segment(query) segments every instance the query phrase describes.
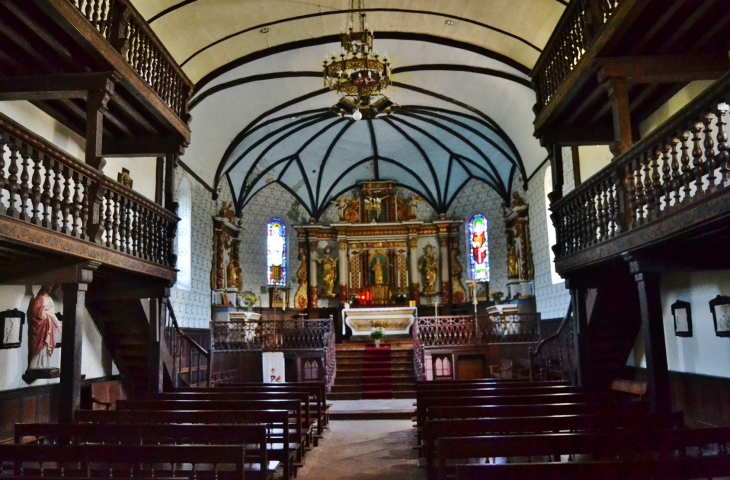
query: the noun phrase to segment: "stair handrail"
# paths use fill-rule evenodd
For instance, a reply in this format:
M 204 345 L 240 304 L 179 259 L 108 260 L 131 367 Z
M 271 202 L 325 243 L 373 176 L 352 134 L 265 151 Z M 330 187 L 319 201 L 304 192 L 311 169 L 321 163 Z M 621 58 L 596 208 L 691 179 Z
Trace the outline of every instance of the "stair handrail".
M 192 378 L 192 350 L 195 349 L 198 353 L 198 369 L 196 373 L 199 380 L 200 362 L 200 356 L 206 359 L 207 367 L 205 381 L 206 387 L 210 386 L 211 370 L 211 352 L 200 345 L 181 330 L 175 314 L 174 309 L 168 298 L 167 307 L 173 330 L 168 328 L 168 348 L 171 348 L 171 354 L 173 358 L 173 382 L 175 386 L 179 386 L 179 372 L 182 361 L 182 355 L 176 355 L 174 338 L 174 334 L 176 334 L 193 348 L 189 350 L 189 362 L 188 364 L 189 378 Z
M 326 392 L 330 392 L 336 376 L 336 356 L 335 335 L 333 314 L 329 316 L 330 326 L 330 330 L 327 334 L 327 338 L 324 361 L 325 361 L 326 389 Z
M 533 367 L 534 363 L 534 358 L 537 357 L 544 346 L 549 344 L 559 338 L 564 329 L 570 324 L 572 313 L 572 301 L 568 307 L 566 314 L 563 318 L 559 327 L 556 332 L 540 341 L 534 349 L 531 346 L 528 350 L 529 354 L 529 367 L 530 381 L 534 382 L 534 371 Z

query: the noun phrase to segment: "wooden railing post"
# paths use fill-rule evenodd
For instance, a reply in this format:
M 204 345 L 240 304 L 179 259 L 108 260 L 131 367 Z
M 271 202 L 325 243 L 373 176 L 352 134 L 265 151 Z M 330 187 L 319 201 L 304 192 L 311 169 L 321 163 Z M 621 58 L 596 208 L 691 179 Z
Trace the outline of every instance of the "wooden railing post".
M 129 29 L 130 17 L 132 13 L 127 4 L 121 1 L 116 1 L 110 13 L 111 21 L 109 41 L 113 48 L 126 58 L 127 52 L 129 48 Z

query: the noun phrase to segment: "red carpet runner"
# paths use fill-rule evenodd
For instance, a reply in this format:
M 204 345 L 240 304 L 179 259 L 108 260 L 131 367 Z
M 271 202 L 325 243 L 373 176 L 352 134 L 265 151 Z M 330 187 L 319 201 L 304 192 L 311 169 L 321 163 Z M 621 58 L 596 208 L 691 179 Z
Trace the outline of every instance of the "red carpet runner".
M 367 347 L 365 351 L 362 382 L 362 399 L 389 399 L 393 398 L 392 387 L 391 353 L 390 347 L 383 347 L 379 348 Z

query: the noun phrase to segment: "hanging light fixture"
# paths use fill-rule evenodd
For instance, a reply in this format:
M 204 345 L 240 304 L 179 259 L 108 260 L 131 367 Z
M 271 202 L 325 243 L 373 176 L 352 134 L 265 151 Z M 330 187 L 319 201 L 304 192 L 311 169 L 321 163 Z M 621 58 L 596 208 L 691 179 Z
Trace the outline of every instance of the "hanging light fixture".
M 373 47 L 374 34 L 368 29 L 364 7 L 364 0 L 350 0 L 345 33 L 341 33 L 341 51 L 337 54 L 327 54 L 323 63 L 325 86 L 339 94 L 341 100 L 331 108 L 335 113 L 358 120 L 362 118 L 372 118 L 389 114 L 396 105 L 381 92 L 391 84 L 391 69 L 387 55 L 381 57 Z

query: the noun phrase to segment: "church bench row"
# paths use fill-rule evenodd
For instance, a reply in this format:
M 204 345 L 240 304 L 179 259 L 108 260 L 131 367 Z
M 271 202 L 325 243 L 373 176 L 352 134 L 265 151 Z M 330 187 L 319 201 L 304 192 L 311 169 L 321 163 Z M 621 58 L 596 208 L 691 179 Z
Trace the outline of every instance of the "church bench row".
M 730 440 L 730 428 L 716 428 L 718 429 L 636 430 L 618 430 L 610 432 L 557 433 L 534 435 L 498 435 L 469 437 L 467 442 L 463 437 L 442 437 L 437 440 L 438 470 L 438 479 L 443 480 L 453 477 L 455 469 L 454 465 L 469 460 L 518 457 L 544 457 L 559 458 L 563 455 L 571 456 L 582 455 L 590 456 L 593 461 L 607 460 L 664 459 L 689 456 L 701 456 L 704 449 L 716 447 L 715 454 L 727 455 L 727 445 Z
M 92 444 L 78 445 L 6 444 L 0 446 L 0 477 L 19 478 L 34 477 L 51 478 L 66 477 L 89 478 L 153 478 L 166 477 L 209 479 L 244 479 L 245 452 L 243 446 L 164 445 L 104 445 Z
M 424 425 L 424 442 L 423 449 L 427 464 L 429 479 L 436 479 L 436 445 L 439 438 L 446 437 L 461 437 L 468 443 L 467 437 L 489 435 L 503 435 L 551 433 L 564 431 L 577 432 L 609 431 L 619 428 L 624 429 L 649 430 L 681 428 L 683 424 L 683 414 L 679 412 L 656 414 L 648 414 L 642 411 L 616 411 L 603 414 L 589 414 L 488 418 L 452 420 L 427 420 Z
M 311 425 L 308 412 L 303 415 L 301 400 L 276 399 L 260 400 L 211 400 L 118 400 L 116 404 L 118 410 L 152 410 L 175 411 L 180 410 L 184 411 L 195 410 L 236 410 L 285 409 L 290 412 L 290 427 L 294 432 L 294 439 L 301 444 L 302 449 L 307 445 L 311 445 Z M 300 451 L 298 461 L 302 460 L 304 451 Z
M 300 451 L 301 444 L 296 441 L 291 441 L 289 422 L 289 410 L 230 410 L 226 411 L 216 410 L 167 411 L 159 410 L 122 410 L 102 411 L 80 410 L 76 412 L 76 422 L 108 425 L 133 424 L 154 424 L 162 426 L 166 424 L 199 424 L 208 425 L 231 424 L 265 424 L 267 428 L 267 451 L 268 459 L 278 461 L 282 463 L 286 478 L 294 475 L 296 470 L 294 462 Z
M 244 447 L 245 457 L 245 468 L 247 477 L 262 480 L 269 480 L 281 462 L 268 460 L 267 447 L 267 427 L 262 424 L 229 425 L 135 424 L 118 424 L 111 428 L 99 428 L 98 424 L 83 423 L 66 424 L 35 423 L 37 424 L 15 424 L 15 444 L 31 443 L 43 445 L 62 444 L 109 444 L 132 445 L 235 445 Z
M 687 480 L 691 479 L 725 477 L 730 473 L 730 457 L 722 456 L 707 456 L 698 458 L 687 457 L 656 460 L 647 459 L 623 461 L 525 463 L 517 464 L 473 464 L 456 466 L 456 480 L 481 480 L 487 478 L 491 480 L 521 480 L 525 479 L 540 480 L 654 480 Z

